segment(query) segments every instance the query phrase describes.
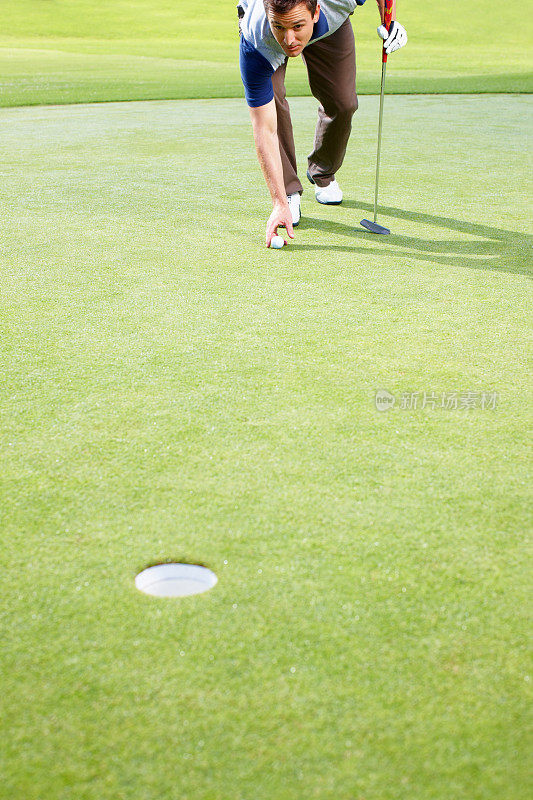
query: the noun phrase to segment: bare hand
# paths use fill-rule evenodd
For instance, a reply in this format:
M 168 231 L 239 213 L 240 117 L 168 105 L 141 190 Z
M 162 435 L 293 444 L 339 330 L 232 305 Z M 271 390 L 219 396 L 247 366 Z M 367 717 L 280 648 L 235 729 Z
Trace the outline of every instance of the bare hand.
M 290 238 L 294 238 L 294 234 L 291 213 L 287 202 L 275 202 L 272 212 L 267 223 L 266 232 L 266 246 L 270 247 L 272 238 L 277 235 L 277 230 L 278 226 L 285 226 L 287 233 Z

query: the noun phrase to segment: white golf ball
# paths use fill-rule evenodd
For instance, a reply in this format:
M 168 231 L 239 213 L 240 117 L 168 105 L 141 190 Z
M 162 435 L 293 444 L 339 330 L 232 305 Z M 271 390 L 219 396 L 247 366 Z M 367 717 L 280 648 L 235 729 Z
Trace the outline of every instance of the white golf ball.
M 284 245 L 284 239 L 280 236 L 274 236 L 271 240 L 270 247 L 276 249 L 281 249 Z

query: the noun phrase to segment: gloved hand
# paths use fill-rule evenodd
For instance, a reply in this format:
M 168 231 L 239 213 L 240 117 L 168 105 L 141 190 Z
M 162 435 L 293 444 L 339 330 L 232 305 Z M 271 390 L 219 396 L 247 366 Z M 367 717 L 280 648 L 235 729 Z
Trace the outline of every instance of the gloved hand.
M 398 21 L 392 21 L 388 31 L 385 25 L 379 26 L 377 30 L 378 34 L 384 41 L 384 48 L 387 55 L 401 48 L 407 43 L 408 39 L 405 28 Z

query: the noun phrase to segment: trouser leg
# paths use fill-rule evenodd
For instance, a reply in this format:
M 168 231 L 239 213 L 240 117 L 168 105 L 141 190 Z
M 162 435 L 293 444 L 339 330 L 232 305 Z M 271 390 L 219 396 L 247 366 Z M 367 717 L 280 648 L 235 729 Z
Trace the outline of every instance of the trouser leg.
M 286 193 L 291 194 L 302 191 L 302 185 L 297 175 L 297 170 L 295 149 L 292 125 L 289 106 L 286 96 L 285 83 L 286 61 L 273 73 L 272 80 L 277 116 L 277 129 Z
M 352 117 L 358 106 L 356 90 L 355 44 L 352 26 L 349 17 L 335 33 L 305 48 L 303 54 L 308 73 L 311 91 L 320 103 L 313 150 L 308 157 L 309 173 L 317 185 L 323 187 L 330 183 L 343 162 L 350 133 Z

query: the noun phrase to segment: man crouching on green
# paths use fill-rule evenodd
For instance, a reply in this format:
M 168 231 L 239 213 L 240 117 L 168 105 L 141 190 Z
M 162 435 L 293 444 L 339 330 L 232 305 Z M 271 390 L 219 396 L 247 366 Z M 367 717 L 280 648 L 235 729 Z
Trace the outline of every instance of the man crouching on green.
M 303 188 L 297 174 L 293 133 L 284 82 L 288 58 L 302 55 L 307 70 L 311 92 L 320 104 L 313 151 L 308 157 L 307 177 L 315 186 L 316 200 L 320 203 L 337 205 L 342 202 L 342 192 L 335 176 L 343 162 L 351 129 L 351 121 L 357 106 L 354 34 L 349 17 L 364 0 L 307 0 L 241 0 L 238 10 L 240 21 L 240 68 L 247 102 L 249 106 L 257 155 L 272 199 L 273 209 L 266 226 L 266 244 L 268 248 L 279 227 L 285 227 L 289 236 L 294 239 L 293 227 L 298 225 L 300 218 L 300 198 Z M 378 31 L 388 55 L 407 43 L 406 30 L 394 18 L 388 30 L 383 24 L 385 17 L 385 0 L 377 0 L 382 22 Z

